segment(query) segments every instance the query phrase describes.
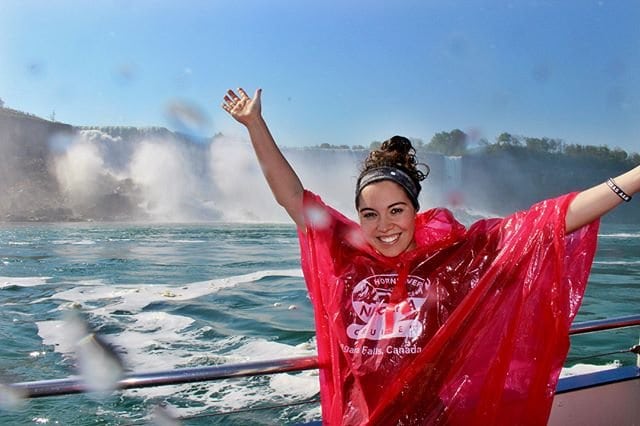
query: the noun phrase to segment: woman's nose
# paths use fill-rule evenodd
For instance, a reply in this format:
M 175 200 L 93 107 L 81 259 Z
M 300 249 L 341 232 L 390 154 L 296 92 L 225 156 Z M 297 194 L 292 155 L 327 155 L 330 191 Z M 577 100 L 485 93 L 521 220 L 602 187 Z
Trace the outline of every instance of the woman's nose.
M 392 221 L 391 221 L 385 217 L 381 217 L 378 223 L 378 229 L 381 231 L 387 231 L 391 229 L 392 225 Z

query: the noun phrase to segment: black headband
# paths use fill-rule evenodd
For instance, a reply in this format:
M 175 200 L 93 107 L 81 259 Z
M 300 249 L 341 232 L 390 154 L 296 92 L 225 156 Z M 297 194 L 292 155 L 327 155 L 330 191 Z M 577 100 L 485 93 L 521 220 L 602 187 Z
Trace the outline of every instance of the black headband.
M 417 183 L 404 171 L 396 167 L 382 166 L 365 171 L 359 178 L 356 187 L 356 204 L 361 192 L 367 185 L 384 180 L 389 180 L 398 184 L 404 189 L 417 212 L 419 209 L 418 195 L 422 187 Z

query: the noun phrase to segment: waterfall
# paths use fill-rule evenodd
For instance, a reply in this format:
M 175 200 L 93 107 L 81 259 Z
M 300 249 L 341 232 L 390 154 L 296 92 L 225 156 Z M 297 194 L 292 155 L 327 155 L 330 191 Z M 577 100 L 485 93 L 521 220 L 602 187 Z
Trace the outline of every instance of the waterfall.
M 442 196 L 442 200 L 446 206 L 453 208 L 459 207 L 464 203 L 462 189 L 462 156 L 443 156 Z
M 462 156 L 444 156 L 444 182 L 446 190 L 459 190 L 462 185 Z

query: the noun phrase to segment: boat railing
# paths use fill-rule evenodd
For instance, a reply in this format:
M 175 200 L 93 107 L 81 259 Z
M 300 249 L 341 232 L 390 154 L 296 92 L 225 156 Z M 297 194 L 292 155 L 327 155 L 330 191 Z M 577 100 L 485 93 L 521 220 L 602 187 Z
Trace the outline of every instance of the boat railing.
M 195 367 L 153 372 L 131 373 L 126 375 L 116 384 L 115 388 L 120 390 L 192 383 L 226 379 L 311 370 L 319 368 L 317 356 L 301 357 L 218 365 L 205 367 Z M 25 398 L 34 398 L 90 392 L 91 388 L 81 377 L 75 376 L 61 379 L 44 380 L 16 383 L 9 385 Z
M 233 364 L 227 364 L 204 367 L 196 367 L 155 372 L 131 373 L 125 375 L 116 385 L 116 389 L 128 389 L 191 383 L 225 379 L 310 370 L 319 368 L 319 364 L 316 356 L 277 359 Z M 45 380 L 15 383 L 8 386 L 17 390 L 26 398 L 33 398 L 86 392 L 90 390 L 80 377 L 75 376 L 61 379 Z M 571 328 L 569 334 L 575 335 L 635 326 L 640 326 L 640 315 L 628 316 L 575 323 Z M 637 345 L 628 350 L 640 355 L 640 350 Z
M 318 369 L 319 365 L 317 356 L 297 357 L 200 367 L 196 367 L 153 372 L 135 372 L 126 374 L 116 383 L 115 390 L 119 390 L 194 383 L 218 380 L 304 371 Z M 92 390 L 80 376 L 73 376 L 64 379 L 43 380 L 15 383 L 7 385 L 0 385 L 7 390 L 15 391 L 21 398 L 35 398 L 91 392 Z M 636 326 L 640 326 L 640 315 L 634 315 L 621 317 L 575 323 L 571 328 L 569 334 L 575 335 Z M 626 350 L 615 353 L 629 352 L 637 354 L 640 363 L 640 345 L 636 345 Z M 317 403 L 318 398 L 313 399 L 294 404 Z M 639 376 L 636 370 L 635 377 Z M 635 369 L 640 370 L 640 366 Z
M 640 315 L 631 315 L 628 316 L 606 319 L 586 321 L 573 324 L 569 332 L 570 335 L 575 335 L 607 330 L 616 329 L 640 325 Z

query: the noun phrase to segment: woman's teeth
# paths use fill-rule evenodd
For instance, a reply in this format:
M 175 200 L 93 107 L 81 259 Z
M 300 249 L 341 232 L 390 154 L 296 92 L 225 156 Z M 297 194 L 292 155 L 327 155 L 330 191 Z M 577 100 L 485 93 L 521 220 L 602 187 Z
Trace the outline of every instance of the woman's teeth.
M 394 234 L 396 235 L 386 236 L 381 236 L 377 238 L 382 242 L 386 244 L 390 244 L 395 242 L 399 239 L 400 235 L 401 234 Z

